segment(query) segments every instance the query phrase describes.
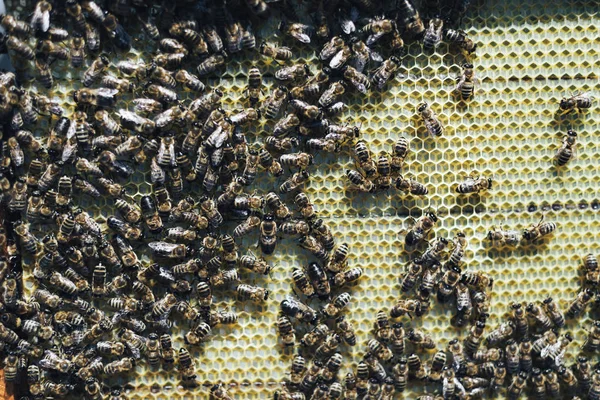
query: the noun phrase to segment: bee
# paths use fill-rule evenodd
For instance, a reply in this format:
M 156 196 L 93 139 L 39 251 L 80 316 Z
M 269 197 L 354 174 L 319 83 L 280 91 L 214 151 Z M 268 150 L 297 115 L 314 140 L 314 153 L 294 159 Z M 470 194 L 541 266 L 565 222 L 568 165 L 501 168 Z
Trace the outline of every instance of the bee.
M 295 299 L 291 298 L 285 298 L 280 304 L 280 306 L 282 313 L 290 317 L 292 317 L 301 321 L 306 322 L 313 324 L 317 321 L 318 315 L 316 311 L 310 307 L 303 303 Z
M 309 220 L 313 219 L 316 215 L 316 211 L 313 204 L 310 201 L 310 200 L 306 194 L 300 191 L 294 198 L 294 202 L 301 214 L 302 218 Z
M 131 225 L 126 222 L 115 217 L 113 215 L 107 219 L 107 226 L 114 231 L 122 235 L 129 240 L 139 240 L 144 237 L 143 232 L 140 228 Z
M 258 103 L 262 92 L 262 75 L 259 69 L 253 66 L 248 73 L 248 85 L 246 91 L 248 95 L 249 100 L 251 107 L 255 107 Z
M 556 224 L 552 222 L 544 222 L 544 216 L 542 216 L 540 220 L 537 224 L 532 224 L 524 230 L 522 236 L 525 241 L 532 242 L 541 239 L 541 238 L 550 234 L 556 230 Z
M 493 182 L 491 178 L 487 178 L 476 175 L 471 175 L 466 181 L 459 184 L 456 189 L 456 192 L 462 194 L 478 193 L 484 190 L 488 190 L 492 188 Z
M 265 117 L 272 119 L 276 118 L 284 104 L 288 98 L 288 89 L 284 86 L 278 86 L 272 93 L 265 101 L 263 106 L 263 110 Z
M 565 317 L 559 307 L 550 296 L 543 301 L 543 306 L 548 316 L 552 321 L 555 327 L 562 328 L 565 324 Z
M 467 33 L 461 30 L 447 29 L 446 31 L 445 38 L 450 42 L 455 45 L 467 55 L 471 55 L 476 51 L 477 45 L 472 39 L 468 37 Z
M 148 20 L 142 18 L 138 15 L 137 19 L 140 23 L 141 24 L 144 31 L 148 37 L 152 40 L 156 41 L 160 40 L 160 33 L 158 28 L 154 22 L 150 19 L 146 19 Z
M 368 33 L 369 35 L 366 42 L 367 46 L 372 46 L 380 39 L 385 35 L 390 34 L 397 29 L 396 24 L 393 20 L 389 19 L 381 18 L 377 18 L 372 20 L 361 29 L 361 33 Z
M 46 96 L 40 95 L 36 95 L 32 97 L 33 107 L 40 113 L 48 113 L 52 115 L 56 115 L 57 117 L 61 117 L 64 112 L 64 110 L 60 107 L 59 103 L 51 100 Z M 38 149 L 34 148 L 30 148 L 33 152 L 37 152 Z
M 390 318 L 397 318 L 401 317 L 406 314 L 412 319 L 412 314 L 415 314 L 417 317 L 423 315 L 423 311 L 421 305 L 419 301 L 415 299 L 409 299 L 405 300 L 400 300 L 394 305 L 390 311 Z
M 438 221 L 438 218 L 433 211 L 426 211 L 419 219 L 414 222 L 414 224 L 407 234 L 405 238 L 405 246 L 414 246 L 416 245 L 426 238 L 426 237 L 433 228 Z
M 561 99 L 559 106 L 559 111 L 563 113 L 569 113 L 573 111 L 581 112 L 586 109 L 590 109 L 592 105 L 594 98 L 587 93 L 580 93 L 582 94 L 577 94 L 570 97 Z
M 263 55 L 279 61 L 285 61 L 291 59 L 293 56 L 292 50 L 287 47 L 276 47 L 271 45 L 266 42 L 262 42 L 259 48 L 259 52 Z
M 48 64 L 40 59 L 36 59 L 35 64 L 37 72 L 39 76 L 39 81 L 45 88 L 50 89 L 54 83 L 53 76 Z
M 198 344 L 206 340 L 211 333 L 212 329 L 208 323 L 204 322 L 200 322 L 191 330 L 186 333 L 184 337 L 184 341 L 188 344 Z
M 240 300 L 244 300 L 248 299 L 254 302 L 259 304 L 267 300 L 269 296 L 269 291 L 263 288 L 244 284 L 237 285 L 236 291 Z
M 5 28 L 8 33 L 12 35 L 21 36 L 19 37 L 25 38 L 29 37 L 31 32 L 31 27 L 25 21 L 17 20 L 14 16 L 8 15 L 2 15 L 0 18 L 0 25 Z
M 278 69 L 275 73 L 275 79 L 282 81 L 293 82 L 298 82 L 305 81 L 311 74 L 310 67 L 306 64 L 296 64 L 292 66 L 284 67 Z
M 197 67 L 197 71 L 199 76 L 205 76 L 214 73 L 217 69 L 222 68 L 225 64 L 226 59 L 224 53 L 220 54 L 214 54 L 208 57 L 201 62 Z
M 455 93 L 460 93 L 461 99 L 465 101 L 469 100 L 474 94 L 474 90 L 479 81 L 475 76 L 473 65 L 469 63 L 465 63 L 462 67 L 463 68 L 463 72 L 455 89 Z
M 320 61 L 325 61 L 331 58 L 340 50 L 344 47 L 345 43 L 344 39 L 339 36 L 334 36 L 323 46 L 319 54 Z
M 274 136 L 271 136 L 277 139 L 280 137 L 287 135 L 295 129 L 300 125 L 300 120 L 295 113 L 288 113 L 282 118 L 278 120 L 273 128 L 272 132 Z
M 560 147 L 557 151 L 554 157 L 554 165 L 561 167 L 565 165 L 572 159 L 575 157 L 576 153 L 577 144 L 576 143 L 577 133 L 570 129 L 569 129 L 563 139 L 562 143 Z
M 575 299 L 571 301 L 565 313 L 565 318 L 570 319 L 580 316 L 585 309 L 591 302 L 594 296 L 594 292 L 589 289 L 584 289 L 578 293 Z
M 120 49 L 125 51 L 129 51 L 131 47 L 131 37 L 119 22 L 117 18 L 112 13 L 105 12 L 104 19 L 100 22 L 107 32 L 109 37 L 112 39 L 116 47 Z
M 356 90 L 363 94 L 367 93 L 370 87 L 371 83 L 368 77 L 353 67 L 349 65 L 345 65 L 341 71 L 345 80 L 349 82 Z
M 272 214 L 266 214 L 260 224 L 260 239 L 259 241 L 261 249 L 264 254 L 271 254 L 274 252 L 277 242 L 277 224 Z
M 310 120 L 314 120 L 321 117 L 322 113 L 318 106 L 315 106 L 298 99 L 294 99 L 290 101 L 290 105 L 291 105 L 298 116 Z
M 423 45 L 425 49 L 435 49 L 442 39 L 443 35 L 443 29 L 444 21 L 439 18 L 431 18 L 429 22 L 423 38 Z
M 348 179 L 353 185 L 353 187 L 360 191 L 365 192 L 373 192 L 376 188 L 374 184 L 364 176 L 361 172 L 354 170 L 346 170 L 346 175 Z
M 371 78 L 372 83 L 380 90 L 382 90 L 389 80 L 393 78 L 400 66 L 400 61 L 397 57 L 393 56 L 384 61 L 378 68 L 373 71 Z
M 73 99 L 78 105 L 85 106 L 94 106 L 110 108 L 115 104 L 116 100 L 116 96 L 118 93 L 118 89 L 101 88 L 96 89 L 80 89 L 73 92 Z
M 35 58 L 35 54 L 33 50 L 28 44 L 14 36 L 8 36 L 6 41 L 6 45 L 7 49 L 17 56 L 29 61 L 33 61 Z
M 178 94 L 174 91 L 170 89 L 163 86 L 157 84 L 151 83 L 146 88 L 146 94 L 151 98 L 165 104 L 173 103 L 178 102 L 179 98 Z
M 284 315 L 280 315 L 277 322 L 278 331 L 281 337 L 284 346 L 289 347 L 293 347 L 295 340 L 295 335 L 293 326 L 291 322 L 288 317 Z
M 199 79 L 196 75 L 194 75 L 183 69 L 180 69 L 175 72 L 174 77 L 175 81 L 180 84 L 186 89 L 190 91 L 201 92 L 205 91 L 205 86 Z
M 431 109 L 428 104 L 424 102 L 418 105 L 417 110 L 420 116 L 423 121 L 428 132 L 432 136 L 442 136 L 444 132 L 444 128 L 436 115 Z
M 332 106 L 336 101 L 339 97 L 345 93 L 345 85 L 340 82 L 333 82 L 322 94 L 318 101 L 319 105 L 324 108 Z
M 299 42 L 307 44 L 311 42 L 310 35 L 314 29 L 307 25 L 300 23 L 289 23 L 281 21 L 278 27 L 279 30 L 285 34 L 299 41 Z
M 85 39 L 88 49 L 92 52 L 97 52 L 100 48 L 101 44 L 100 37 L 100 32 L 97 26 L 93 24 L 89 23 L 84 23 L 84 28 L 83 30 L 85 34 Z
M 211 397 L 217 400 L 233 400 L 233 398 L 229 393 L 226 387 L 222 384 L 216 384 L 211 387 Z
M 116 375 L 121 373 L 125 373 L 130 371 L 134 368 L 135 362 L 134 358 L 124 358 L 104 365 L 104 374 L 108 375 L 108 376 L 112 375 Z
M 428 188 L 424 185 L 412 179 L 408 179 L 403 177 L 404 176 L 399 176 L 395 182 L 395 187 L 399 190 L 409 193 L 413 195 L 423 196 L 428 194 Z
M 110 60 L 108 58 L 106 54 L 102 54 L 97 58 L 95 59 L 87 70 L 83 72 L 82 78 L 82 82 L 85 87 L 89 87 L 103 75 L 104 75 L 110 64 Z
M 20 221 L 13 222 L 14 232 L 18 238 L 20 244 L 22 248 L 26 252 L 30 254 L 36 254 L 38 247 L 38 240 L 31 232 L 28 225 L 24 222 Z
M 350 46 L 344 45 L 331 59 L 329 63 L 329 67 L 333 70 L 339 70 L 343 68 L 348 60 L 352 57 L 353 54 Z
M 309 173 L 305 170 L 301 170 L 295 173 L 289 178 L 280 185 L 279 190 L 282 194 L 293 192 L 298 190 L 308 182 L 310 177 Z
M 261 222 L 260 218 L 253 216 L 249 216 L 246 220 L 236 227 L 233 232 L 233 236 L 236 238 L 241 237 L 247 235 L 254 229 L 260 226 Z
M 521 235 L 518 231 L 514 230 L 504 230 L 496 226 L 492 226 L 486 237 L 489 240 L 493 243 L 497 243 L 500 245 L 515 246 L 519 243 L 521 239 Z

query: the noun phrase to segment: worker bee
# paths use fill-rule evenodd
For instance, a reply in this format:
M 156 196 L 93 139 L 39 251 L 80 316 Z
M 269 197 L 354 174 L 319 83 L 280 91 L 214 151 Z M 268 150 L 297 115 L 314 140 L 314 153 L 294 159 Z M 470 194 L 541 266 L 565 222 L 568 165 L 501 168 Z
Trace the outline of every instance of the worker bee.
M 565 313 L 565 318 L 570 319 L 580 316 L 592 300 L 594 296 L 594 292 L 589 289 L 584 289 L 578 293 L 575 299 L 571 301 Z
M 583 110 L 591 108 L 594 98 L 587 93 L 583 93 L 574 95 L 569 98 L 565 98 L 561 99 L 559 107 L 559 111 L 565 113 L 569 113 L 573 111 L 581 112 Z
M 564 137 L 561 145 L 557 151 L 554 157 L 554 161 L 555 165 L 561 167 L 567 164 L 570 160 L 574 158 L 576 154 L 577 145 L 576 143 L 577 133 L 570 129 L 569 129 Z
M 285 34 L 288 35 L 302 43 L 307 44 L 311 42 L 310 35 L 314 29 L 307 25 L 300 23 L 289 23 L 281 21 L 278 27 L 279 30 Z
M 210 74 L 214 72 L 225 65 L 225 61 L 226 59 L 224 53 L 219 54 L 214 54 L 208 57 L 201 62 L 197 67 L 197 71 L 199 76 L 205 76 Z
M 295 335 L 293 326 L 291 322 L 288 317 L 284 315 L 280 315 L 277 322 L 278 331 L 281 337 L 284 346 L 289 347 L 294 346 L 295 339 Z
M 135 362 L 135 358 L 124 358 L 104 365 L 104 374 L 109 376 L 128 372 L 134 368 Z
M 375 185 L 358 171 L 348 169 L 350 170 L 346 170 L 346 175 L 348 179 L 353 185 L 353 187 L 363 192 L 371 192 L 375 190 Z
M 87 23 L 84 22 L 84 29 L 82 30 L 85 34 L 85 41 L 89 50 L 92 52 L 96 52 L 100 49 L 101 41 L 100 36 L 100 32 L 98 28 L 95 24 Z
M 319 105 L 324 108 L 332 106 L 341 95 L 345 93 L 345 85 L 339 81 L 331 83 L 329 87 L 324 91 L 318 101 Z
M 0 25 L 6 29 L 9 34 L 19 36 L 23 38 L 30 37 L 31 29 L 30 25 L 23 21 L 17 19 L 11 15 L 2 15 L 0 18 Z
M 113 106 L 116 101 L 116 95 L 120 92 L 116 89 L 102 88 L 96 89 L 80 89 L 73 92 L 73 99 L 78 105 L 87 106 L 92 106 L 104 107 L 108 108 Z
M 250 104 L 254 108 L 259 101 L 262 90 L 262 75 L 259 69 L 254 67 L 249 70 L 248 75 L 248 85 L 246 91 L 247 92 Z
M 150 119 L 141 116 L 133 112 L 121 109 L 117 113 L 119 116 L 119 121 L 122 127 L 142 134 L 149 135 L 153 133 L 156 127 L 155 123 Z M 117 89 L 110 89 L 113 90 Z
M 82 78 L 82 82 L 84 86 L 89 87 L 103 75 L 110 65 L 110 61 L 106 55 L 102 53 L 97 59 L 93 61 L 89 68 L 83 72 Z
M 131 47 L 131 37 L 124 28 L 119 22 L 116 16 L 110 13 L 105 12 L 101 23 L 107 32 L 109 37 L 112 39 L 116 47 L 120 49 L 125 51 L 129 51 Z
M 515 246 L 519 243 L 521 239 L 521 235 L 518 231 L 514 230 L 504 230 L 496 226 L 492 226 L 486 237 L 489 240 L 493 243 L 497 243 L 500 245 Z
M 488 190 L 492 188 L 492 184 L 493 182 L 491 178 L 480 177 L 480 176 L 472 173 L 467 179 L 466 181 L 459 184 L 456 189 L 456 192 L 462 194 L 478 193 L 484 190 Z
M 425 49 L 435 49 L 442 39 L 443 33 L 443 29 L 444 21 L 439 18 L 431 18 L 429 22 L 423 38 L 423 45 Z
M 372 46 L 380 39 L 385 35 L 390 34 L 397 29 L 395 21 L 389 19 L 381 18 L 377 18 L 370 21 L 369 23 L 362 27 L 361 32 L 369 34 L 366 41 L 367 46 Z
M 145 92 L 149 97 L 162 103 L 168 104 L 178 102 L 179 98 L 178 94 L 174 91 L 170 89 L 160 85 L 152 83 L 150 83 L 146 88 Z
M 378 68 L 373 71 L 371 78 L 372 83 L 380 90 L 382 90 L 389 80 L 393 78 L 400 66 L 400 61 L 396 56 L 392 56 L 384 61 Z
M 344 79 L 350 83 L 356 90 L 365 95 L 370 87 L 371 83 L 368 77 L 361 72 L 360 72 L 350 65 L 347 65 L 342 68 L 342 72 Z
M 244 300 L 248 299 L 254 302 L 259 304 L 267 300 L 269 296 L 269 291 L 263 288 L 244 284 L 237 285 L 236 291 L 240 300 Z
M 477 45 L 472 39 L 468 37 L 467 33 L 461 30 L 447 29 L 446 31 L 445 38 L 453 44 L 455 45 L 467 55 L 470 55 L 476 51 Z
M 306 64 L 295 64 L 295 65 L 279 68 L 275 73 L 275 79 L 282 81 L 294 82 L 305 81 L 307 77 L 311 75 L 310 67 Z
M 441 123 L 435 113 L 431 109 L 428 104 L 424 102 L 418 105 L 417 110 L 420 116 L 423 121 L 428 132 L 432 136 L 440 136 L 444 133 L 444 129 Z
M 35 54 L 33 50 L 28 44 L 14 36 L 8 36 L 6 40 L 6 47 L 14 54 L 26 60 L 31 61 L 35 60 Z
M 32 100 L 33 106 L 39 113 L 48 113 L 57 117 L 61 117 L 64 111 L 58 102 L 51 100 L 46 96 L 38 94 L 32 96 Z M 35 149 L 30 149 L 34 152 L 37 152 L 37 149 L 33 148 Z
M 280 185 L 279 190 L 282 193 L 289 193 L 298 190 L 305 184 L 309 181 L 310 175 L 305 169 L 295 173 L 289 178 Z
M 479 82 L 474 73 L 473 65 L 469 63 L 465 63 L 462 67 L 463 68 L 463 72 L 455 89 L 455 93 L 460 93 L 461 99 L 465 101 L 469 100 L 474 94 L 475 87 Z
M 316 322 L 318 315 L 316 311 L 310 307 L 303 303 L 298 300 L 291 298 L 286 298 L 281 302 L 280 307 L 282 312 L 286 315 L 297 319 L 301 321 L 307 322 L 312 324 Z
M 272 214 L 266 214 L 260 224 L 260 239 L 259 241 L 261 249 L 264 254 L 271 254 L 274 252 L 277 242 L 277 224 Z
M 405 244 L 408 246 L 414 246 L 423 241 L 438 221 L 438 218 L 433 211 L 426 211 L 418 220 L 414 221 L 414 224 L 410 230 L 407 234 L 405 238 Z
M 278 47 L 271 45 L 266 42 L 262 42 L 259 48 L 260 53 L 265 56 L 273 58 L 274 60 L 283 61 L 288 60 L 292 58 L 293 54 L 291 49 L 287 47 Z
M 413 195 L 423 196 L 428 194 L 428 188 L 424 185 L 412 179 L 408 179 L 403 177 L 404 176 L 399 176 L 395 182 L 395 187 L 399 190 L 409 193 Z
M 550 234 L 556 230 L 556 224 L 552 222 L 544 222 L 544 216 L 542 216 L 540 220 L 537 224 L 532 224 L 527 228 L 523 232 L 522 236 L 525 241 L 532 242 L 541 239 L 541 238 Z

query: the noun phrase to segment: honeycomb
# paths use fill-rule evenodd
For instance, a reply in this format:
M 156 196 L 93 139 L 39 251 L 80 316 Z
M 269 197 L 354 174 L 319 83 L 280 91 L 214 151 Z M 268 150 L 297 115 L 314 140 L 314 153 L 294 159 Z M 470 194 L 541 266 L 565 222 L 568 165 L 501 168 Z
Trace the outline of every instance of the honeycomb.
M 419 45 L 412 45 L 402 63 L 402 74 L 383 92 L 372 92 L 369 97 L 351 96 L 341 121 L 362 126 L 363 137 L 374 152 L 388 151 L 400 133 L 411 139 L 411 152 L 407 160 L 409 173 L 428 186 L 430 195 L 421 199 L 390 192 L 374 196 L 346 191 L 344 171 L 354 164 L 348 155 L 319 155 L 307 192 L 339 241 L 351 245 L 350 265 L 360 265 L 366 273 L 351 290 L 353 298 L 346 317 L 357 327 L 358 345 L 345 351 L 346 369 L 362 357 L 375 314 L 380 309 L 389 309 L 399 295 L 399 276 L 408 260 L 399 232 L 409 216 L 417 217 L 428 207 L 435 209 L 441 220 L 435 230 L 437 235 L 451 236 L 460 229 L 469 237 L 468 265 L 491 274 L 494 280 L 490 327 L 502 320 L 510 301 L 536 301 L 552 295 L 563 308 L 579 289 L 578 267 L 583 253 L 599 253 L 600 165 L 594 162 L 600 155 L 600 115 L 597 106 L 588 113 L 558 117 L 554 114 L 560 98 L 574 92 L 599 92 L 598 70 L 600 18 L 597 1 L 509 1 L 474 4 L 462 25 L 478 44 L 477 57 L 472 61 L 482 86 L 470 103 L 457 102 L 452 93 L 463 57 L 452 55 L 443 43 L 434 54 L 424 54 Z M 279 302 L 291 292 L 290 268 L 307 263 L 308 253 L 298 249 L 290 239 L 284 239 L 269 261 L 276 266 L 270 277 L 256 282 L 273 292 L 270 301 L 261 307 L 224 298 L 217 306 L 239 312 L 238 326 L 215 329 L 212 339 L 195 353 L 201 381 L 208 385 L 219 381 L 230 385 L 234 398 L 267 399 L 286 375 L 292 355 L 280 347 L 275 325 Z M 194 399 L 199 393 L 180 388 L 176 372 L 138 367 L 135 378 L 127 384 L 130 399 Z M 522 228 L 543 217 L 558 224 L 557 232 L 543 244 L 498 250 L 490 248 L 482 239 L 491 226 Z M 242 107 L 248 69 L 256 64 L 264 71 L 273 71 L 277 64 L 246 53 L 230 62 L 220 79 L 210 79 L 206 86 L 219 87 L 226 93 L 224 108 L 231 110 Z M 452 328 L 449 321 L 453 311 L 437 304 L 428 315 L 411 323 L 429 331 L 442 348 L 450 338 L 465 336 L 465 331 Z M 551 161 L 568 127 L 579 132 L 579 156 L 561 171 L 554 168 Z M 454 184 L 476 168 L 479 174 L 494 177 L 494 189 L 481 195 L 458 196 Z M 422 101 L 428 102 L 447 128 L 443 137 L 431 139 L 415 116 L 415 106 Z M 150 190 L 144 175 L 137 172 L 129 186 L 137 199 Z M 53 94 L 55 98 L 72 104 L 68 98 L 70 71 L 65 72 Z M 109 216 L 110 208 L 102 202 L 81 204 L 96 215 Z M 580 345 L 589 319 L 569 327 Z M 142 42 L 129 55 L 114 54 L 113 62 L 121 58 L 144 58 Z M 298 57 L 313 65 L 318 62 L 307 49 L 297 51 Z M 7 10 L 25 10 L 25 1 L 7 1 Z M 275 179 L 264 179 L 265 192 L 275 186 Z M 267 73 L 265 79 L 268 89 L 273 82 Z M 251 236 L 245 246 L 257 240 Z M 416 398 L 408 391 L 404 398 Z M 203 398 L 209 389 L 200 389 Z

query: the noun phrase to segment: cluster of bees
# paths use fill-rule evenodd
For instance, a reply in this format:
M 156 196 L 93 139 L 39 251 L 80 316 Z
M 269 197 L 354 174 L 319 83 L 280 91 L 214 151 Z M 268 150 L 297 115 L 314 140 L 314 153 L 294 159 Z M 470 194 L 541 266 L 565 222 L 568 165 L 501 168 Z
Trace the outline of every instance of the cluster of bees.
M 412 260 L 400 283 L 404 297 L 387 312 L 379 311 L 365 357 L 342 382 L 338 376 L 343 363 L 342 348 L 358 344 L 351 321 L 344 315 L 352 298 L 347 288 L 364 274 L 360 267 L 348 267 L 349 245 L 335 243 L 335 235 L 318 214 L 304 190 L 316 151 L 335 153 L 352 148 L 358 167 L 346 173 L 354 188 L 371 194 L 394 187 L 414 195 L 427 195 L 427 187 L 400 174 L 409 149 L 409 140 L 399 137 L 390 152 L 373 159 L 365 141 L 360 140 L 360 128 L 335 121 L 345 108 L 344 95 L 384 89 L 399 71 L 407 43 L 419 42 L 430 51 L 445 39 L 467 59 L 454 92 L 465 102 L 474 95 L 477 83 L 470 57 L 478 46 L 458 27 L 470 1 L 422 1 L 418 8 L 409 0 L 380 5 L 370 0 L 309 1 L 302 4 L 314 24 L 303 24 L 289 0 L 172 1 L 106 0 L 37 1 L 27 22 L 5 14 L 0 20 L 7 33 L 2 39 L 16 70 L 0 74 L 0 120 L 4 126 L 0 158 L 0 186 L 5 222 L 1 243 L 6 255 L 0 259 L 1 304 L 0 335 L 6 382 L 26 382 L 22 395 L 37 398 L 79 395 L 92 399 L 127 397 L 118 389 L 108 390 L 111 378 L 131 373 L 139 363 L 176 370 L 185 386 L 195 386 L 202 377 L 189 350 L 208 340 L 215 326 L 236 324 L 237 314 L 213 305 L 213 294 L 236 293 L 238 300 L 262 304 L 269 299 L 269 290 L 253 283 L 273 268 L 264 258 L 242 250 L 242 241 L 258 234 L 258 247 L 265 256 L 275 253 L 280 235 L 291 236 L 317 260 L 290 270 L 296 296 L 282 300 L 277 325 L 283 344 L 290 350 L 299 342 L 299 353 L 293 358 L 290 377 L 275 395 L 276 399 L 389 399 L 406 389 L 409 380 L 441 384 L 442 396 L 422 395 L 422 399 L 480 398 L 508 384 L 508 398 L 516 398 L 529 384 L 535 396 L 563 390 L 600 397 L 600 381 L 584 358 L 572 369 L 561 364 L 570 335 L 558 336 L 560 310 L 553 301 L 513 308 L 513 317 L 483 338 L 492 281 L 484 272 L 462 273 L 467 239 L 459 232 L 454 239 L 433 238 L 423 253 Z M 220 73 L 231 57 L 249 50 L 282 64 L 273 72 L 274 88 L 265 96 L 262 72 L 255 66 L 248 71 L 247 107 L 233 112 L 221 108 L 227 93 L 208 86 L 200 79 Z M 423 316 L 431 309 L 431 295 L 441 303 L 455 302 L 454 326 L 472 325 L 464 343 L 455 339 L 425 362 L 416 353 L 434 351 L 438 346 L 425 332 L 394 320 Z M 292 64 L 293 48 L 257 40 L 253 28 L 272 15 L 282 20 L 278 28 L 285 39 L 299 44 L 320 43 L 318 72 L 305 64 Z M 555 230 L 554 223 L 540 221 L 521 232 L 493 229 L 487 237 L 498 245 L 537 240 Z M 71 95 L 75 108 L 73 112 L 52 99 L 55 67 L 62 65 L 80 73 Z M 130 51 L 135 25 L 157 49 L 149 60 L 112 62 L 110 53 Z M 410 248 L 424 243 L 439 218 L 429 210 L 406 233 L 405 242 Z M 442 136 L 445 127 L 426 102 L 415 109 L 430 136 Z M 127 184 L 138 168 L 149 175 L 150 192 L 136 199 L 129 195 Z M 465 195 L 491 189 L 492 178 L 471 176 L 455 190 Z M 579 316 L 593 297 L 586 287 L 571 304 L 564 317 Z M 589 109 L 592 98 L 578 94 L 561 102 L 562 111 Z M 572 158 L 576 134 L 569 132 L 555 158 L 561 166 Z M 81 204 L 107 199 L 114 206 L 105 218 L 90 214 Z M 244 133 L 266 119 L 269 131 L 263 143 L 251 143 Z M 279 182 L 267 194 L 251 190 L 262 170 Z M 175 348 L 171 333 L 174 320 L 182 320 L 184 346 Z M 35 279 L 37 288 L 27 297 L 21 280 L 24 270 Z M 210 388 L 212 398 L 228 400 L 234 397 L 219 383 Z M 600 328 L 594 324 L 585 351 L 595 349 L 600 341 Z M 589 283 L 598 272 L 591 257 L 585 264 Z M 40 137 L 38 123 L 47 119 L 50 129 Z M 36 82 L 36 91 L 25 88 Z

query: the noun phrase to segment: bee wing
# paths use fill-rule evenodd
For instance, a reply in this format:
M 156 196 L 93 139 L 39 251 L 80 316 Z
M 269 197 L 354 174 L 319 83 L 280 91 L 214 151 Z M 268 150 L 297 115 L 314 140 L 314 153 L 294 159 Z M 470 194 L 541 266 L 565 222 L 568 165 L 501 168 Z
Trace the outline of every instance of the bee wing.
M 97 96 L 100 96 L 106 98 L 111 99 L 119 92 L 117 89 L 103 88 L 99 88 L 96 92 Z
M 310 37 L 306 32 L 306 30 L 299 30 L 291 32 L 291 36 L 293 37 L 302 43 L 308 44 L 312 42 L 311 41 Z
M 369 35 L 366 41 L 367 46 L 371 46 L 375 44 L 384 34 L 384 32 L 380 32 L 373 34 Z
M 50 15 L 49 11 L 43 11 L 40 7 L 40 2 L 38 2 L 34 11 L 31 21 L 31 27 L 35 30 L 39 30 L 43 32 L 47 32 L 49 28 L 50 22 Z
M 372 50 L 370 50 L 369 53 L 369 57 L 372 61 L 380 63 L 384 61 L 384 59 L 382 55 L 376 51 Z
M 77 123 L 73 122 L 70 125 L 66 135 L 66 140 L 68 141 L 74 138 L 75 138 L 76 132 Z
M 348 35 L 353 33 L 356 31 L 356 27 L 353 21 L 349 19 L 341 19 L 340 21 L 340 25 L 343 32 Z

